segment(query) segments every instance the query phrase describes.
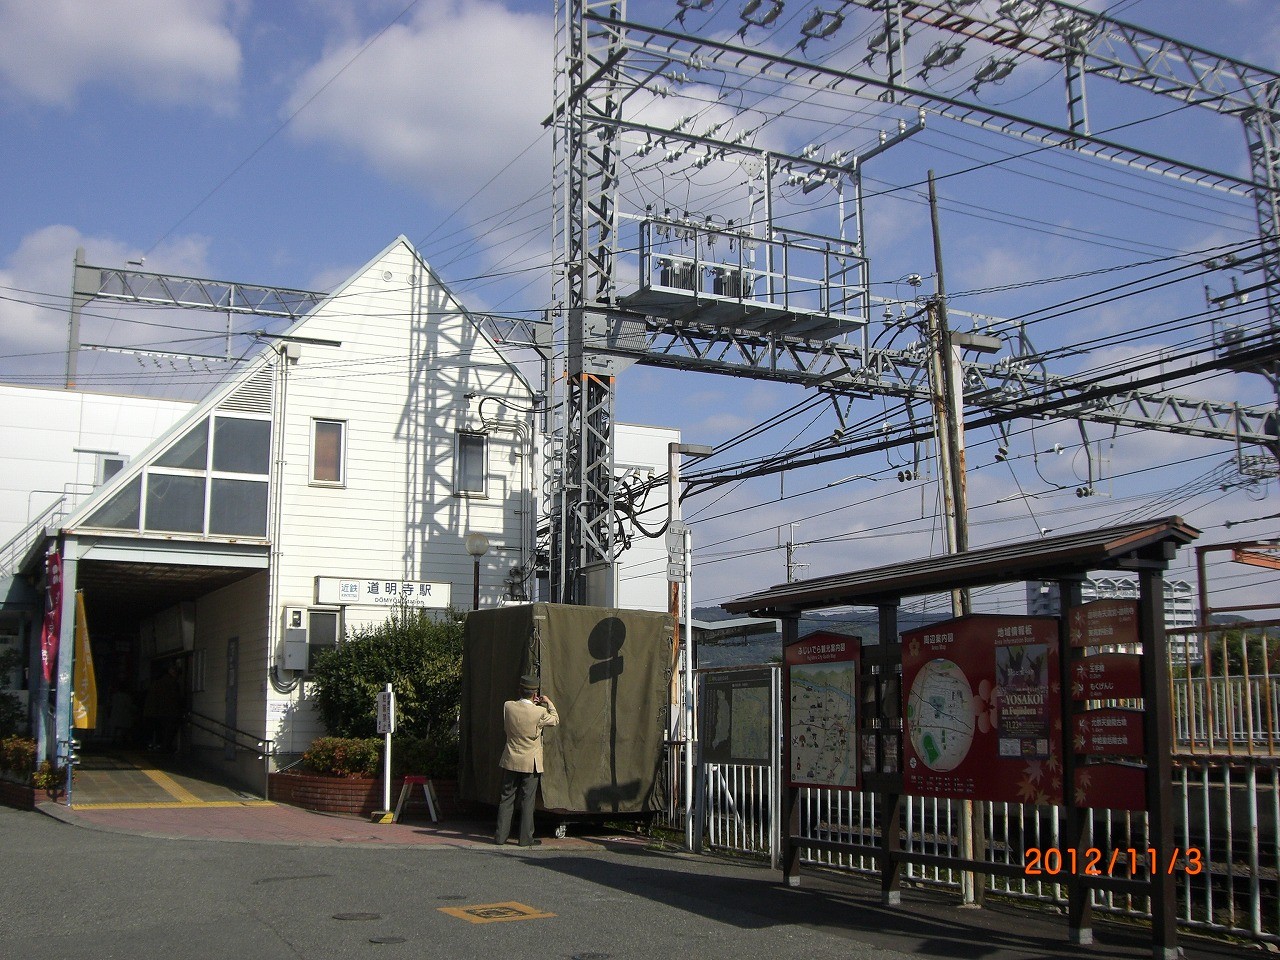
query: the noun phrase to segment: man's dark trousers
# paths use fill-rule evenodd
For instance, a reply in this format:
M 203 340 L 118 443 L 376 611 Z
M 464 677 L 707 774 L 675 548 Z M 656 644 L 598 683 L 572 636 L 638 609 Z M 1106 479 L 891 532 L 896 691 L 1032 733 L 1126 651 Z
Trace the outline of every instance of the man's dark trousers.
M 533 841 L 535 800 L 540 778 L 540 773 L 526 773 L 504 769 L 500 798 L 495 842 L 500 845 L 506 843 L 509 836 L 515 801 L 518 792 L 521 809 L 518 843 L 522 846 L 531 846 Z

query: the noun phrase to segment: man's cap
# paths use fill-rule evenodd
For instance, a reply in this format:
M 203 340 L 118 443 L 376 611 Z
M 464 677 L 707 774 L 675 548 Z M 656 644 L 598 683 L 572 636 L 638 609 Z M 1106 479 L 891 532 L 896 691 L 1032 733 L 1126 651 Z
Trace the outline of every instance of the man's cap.
M 523 689 L 535 690 L 540 687 L 540 677 L 536 674 L 526 674 L 521 677 L 520 684 Z

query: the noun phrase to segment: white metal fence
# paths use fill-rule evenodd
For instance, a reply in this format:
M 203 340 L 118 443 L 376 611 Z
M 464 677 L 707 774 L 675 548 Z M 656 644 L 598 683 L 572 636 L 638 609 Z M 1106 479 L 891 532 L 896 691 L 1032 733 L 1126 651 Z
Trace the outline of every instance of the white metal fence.
M 1239 760 L 1184 758 L 1176 763 L 1173 790 L 1179 856 L 1174 869 L 1178 879 L 1178 915 L 1182 925 L 1280 944 L 1280 801 L 1280 765 L 1268 757 Z M 983 829 L 976 841 L 975 860 L 1022 869 L 1021 875 L 987 877 L 987 890 L 1001 895 L 1065 904 L 1068 865 L 1062 852 L 1060 808 L 1009 804 L 980 804 Z M 775 853 L 770 829 L 777 799 L 768 766 L 719 766 L 705 768 L 707 800 L 702 826 L 704 841 L 711 849 L 768 857 Z M 877 796 L 866 793 L 802 787 L 799 795 L 801 837 L 874 847 L 879 841 Z M 1146 813 L 1095 810 L 1086 843 L 1101 871 L 1141 877 L 1150 867 Z M 905 852 L 959 858 L 959 801 L 905 796 L 902 814 L 903 845 Z M 857 873 L 875 873 L 874 857 L 850 852 L 815 850 L 802 852 L 802 863 Z M 1150 915 L 1145 897 L 1095 890 L 1093 904 L 1096 911 L 1129 916 Z M 948 867 L 906 864 L 903 879 L 943 889 L 960 887 L 960 872 Z
M 1280 944 L 1280 672 L 1273 676 L 1265 653 L 1270 631 L 1280 623 L 1256 625 L 1198 628 L 1196 640 L 1213 655 L 1232 656 L 1227 642 L 1237 645 L 1238 676 L 1222 663 L 1194 676 L 1188 663 L 1171 664 L 1174 752 L 1173 808 L 1179 857 L 1175 863 L 1178 918 L 1183 926 Z M 1063 856 L 1061 810 L 1055 807 L 982 803 L 973 858 L 1006 869 L 984 879 L 989 892 L 1064 905 L 1069 864 Z M 698 768 L 704 797 L 701 826 L 703 840 L 712 849 L 777 858 L 776 811 L 780 809 L 780 794 L 769 764 L 703 764 Z M 880 813 L 876 794 L 804 787 L 799 792 L 800 837 L 871 848 L 878 845 Z M 1099 870 L 1114 876 L 1144 876 L 1151 867 L 1146 813 L 1095 809 L 1086 828 L 1086 855 L 1097 855 Z M 904 851 L 959 860 L 960 801 L 904 796 L 901 822 Z M 875 858 L 852 851 L 802 850 L 802 861 L 812 866 L 869 874 L 876 870 Z M 1094 890 L 1092 907 L 1099 912 L 1138 917 L 1149 916 L 1149 903 L 1144 896 Z M 959 888 L 962 874 L 953 867 L 904 864 L 904 879 L 939 888 Z M 672 825 L 683 824 L 683 812 L 675 802 L 670 807 Z M 1264 670 L 1248 673 L 1261 644 Z M 672 763 L 673 784 L 684 767 Z

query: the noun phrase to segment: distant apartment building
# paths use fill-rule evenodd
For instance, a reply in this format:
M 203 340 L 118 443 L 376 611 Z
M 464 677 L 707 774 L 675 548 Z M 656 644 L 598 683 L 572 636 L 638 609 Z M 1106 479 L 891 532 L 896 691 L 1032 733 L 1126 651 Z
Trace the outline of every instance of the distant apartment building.
M 1193 584 L 1185 580 L 1165 579 L 1164 615 L 1166 630 L 1176 630 L 1198 626 Z M 1082 601 L 1087 602 L 1103 599 L 1130 599 L 1136 601 L 1139 597 L 1139 584 L 1137 578 L 1108 576 L 1086 579 L 1082 584 Z M 1029 581 L 1026 586 L 1027 613 L 1034 616 L 1057 616 L 1061 610 L 1057 583 L 1045 581 Z M 1190 633 L 1177 633 L 1171 638 L 1170 645 L 1173 659 L 1178 662 L 1198 662 L 1201 657 L 1198 637 Z

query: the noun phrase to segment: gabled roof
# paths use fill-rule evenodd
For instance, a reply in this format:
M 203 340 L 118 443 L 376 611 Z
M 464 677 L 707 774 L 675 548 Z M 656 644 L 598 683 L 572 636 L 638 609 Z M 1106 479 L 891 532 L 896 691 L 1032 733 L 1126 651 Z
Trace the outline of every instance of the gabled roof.
M 1153 564 L 1163 568 L 1178 548 L 1198 538 L 1201 532 L 1177 516 L 1026 542 L 1009 544 L 784 584 L 721 604 L 729 612 L 768 616 L 836 606 L 870 606 L 897 602 L 906 597 L 1012 582 L 1082 576 L 1090 571 L 1104 569 L 1132 569 Z
M 138 475 L 170 445 L 211 413 L 220 409 L 235 409 L 264 413 L 270 410 L 272 386 L 272 350 L 265 349 L 246 363 L 240 371 L 212 391 L 166 431 L 130 461 L 126 467 L 79 504 L 62 523 L 64 528 L 73 529 L 83 525 L 87 518 Z M 481 337 L 516 379 L 533 395 L 534 390 L 522 373 L 493 341 L 448 287 L 423 259 L 406 236 L 400 235 L 356 271 L 310 311 L 290 325 L 280 338 L 303 336 L 311 319 L 324 315 L 332 304 L 341 304 L 350 297 L 353 286 L 398 247 L 404 247 L 421 268 L 432 284 L 443 290 L 451 306 L 473 326 L 477 336 Z

